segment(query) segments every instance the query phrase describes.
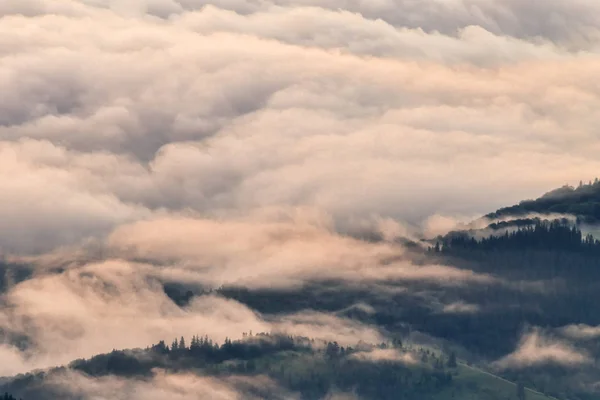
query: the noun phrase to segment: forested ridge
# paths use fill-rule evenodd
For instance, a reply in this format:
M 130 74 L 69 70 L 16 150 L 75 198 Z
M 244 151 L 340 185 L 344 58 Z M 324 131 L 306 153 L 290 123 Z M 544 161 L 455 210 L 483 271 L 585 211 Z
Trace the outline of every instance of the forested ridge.
M 487 237 L 475 238 L 476 232 L 463 231 L 453 232 L 439 239 L 431 250 L 438 252 L 450 251 L 454 252 L 467 251 L 497 251 L 520 250 L 550 250 L 570 252 L 577 252 L 600 255 L 600 241 L 596 239 L 590 234 L 584 235 L 580 229 L 573 223 L 564 219 L 557 219 L 549 221 L 537 218 L 525 220 L 518 220 L 508 223 L 492 224 L 487 227 L 490 232 Z
M 188 341 L 184 338 L 174 339 L 170 345 L 162 341 L 145 349 L 117 350 L 87 359 L 76 360 L 67 366 L 36 373 L 30 373 L 13 378 L 5 387 L 30 399 L 70 399 L 69 394 L 46 382 L 68 371 L 79 372 L 89 377 L 116 376 L 132 379 L 149 379 L 158 370 L 176 372 L 191 371 L 207 376 L 268 376 L 287 392 L 299 394 L 302 399 L 323 399 L 329 393 L 336 391 L 349 391 L 364 399 L 430 399 L 434 400 L 457 399 L 519 399 L 518 388 L 497 378 L 487 377 L 459 361 L 453 350 L 446 354 L 441 350 L 404 343 L 399 339 L 377 344 L 359 342 L 352 346 L 342 346 L 337 343 L 307 338 L 265 333 L 254 334 L 249 333 L 239 340 L 226 339 L 221 345 L 207 337 L 195 336 Z M 280 399 L 280 394 L 253 388 L 246 388 L 252 395 L 267 399 Z M 541 400 L 547 397 L 535 394 L 532 399 Z M 497 386 L 495 392 L 486 386 L 492 383 Z
M 563 187 L 553 190 L 534 200 L 525 200 L 515 205 L 498 209 L 497 211 L 487 214 L 486 217 L 490 219 L 496 219 L 506 217 L 515 217 L 522 216 L 533 213 L 548 214 L 569 214 L 574 216 L 581 222 L 595 224 L 600 222 L 600 181 L 596 177 L 594 181 L 590 181 L 586 184 L 580 182 L 578 186 L 563 185 Z

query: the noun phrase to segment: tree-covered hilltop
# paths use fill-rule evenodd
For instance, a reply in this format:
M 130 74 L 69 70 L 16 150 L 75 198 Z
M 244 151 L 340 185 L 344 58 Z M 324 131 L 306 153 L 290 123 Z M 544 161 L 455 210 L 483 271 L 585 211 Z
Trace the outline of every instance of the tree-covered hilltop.
M 44 383 L 48 379 L 67 370 L 79 372 L 89 377 L 116 376 L 132 379 L 149 379 L 157 370 L 180 373 L 190 372 L 203 376 L 225 377 L 234 376 L 267 376 L 273 380 L 285 391 L 299 394 L 302 399 L 322 399 L 333 390 L 352 391 L 366 399 L 417 399 L 430 398 L 451 387 L 458 367 L 455 355 L 448 356 L 426 349 L 404 348 L 400 340 L 374 345 L 360 342 L 353 346 L 343 346 L 335 342 L 327 342 L 307 338 L 265 333 L 255 334 L 248 333 L 240 340 L 226 339 L 221 345 L 207 337 L 194 336 L 189 341 L 182 337 L 174 339 L 170 345 L 162 341 L 145 349 L 117 351 L 74 361 L 67 367 L 57 368 L 49 371 L 18 376 L 6 384 L 5 388 L 35 399 L 70 399 L 68 392 Z M 252 393 L 256 398 L 275 399 L 283 398 L 276 393 Z
M 533 213 L 546 214 L 556 213 L 574 215 L 580 222 L 589 223 L 600 223 L 600 182 L 597 177 L 593 182 L 591 181 L 585 185 L 582 181 L 577 187 L 566 185 L 560 188 L 553 190 L 534 200 L 525 200 L 516 205 L 505 207 L 486 215 L 487 218 L 494 219 L 506 217 L 522 216 Z
M 253 398 L 284 399 L 286 393 L 293 393 L 295 399 L 320 400 L 335 392 L 349 392 L 362 399 L 448 400 L 452 399 L 479 400 L 518 400 L 517 385 L 461 362 L 453 352 L 445 353 L 438 349 L 408 345 L 397 338 L 385 343 L 371 344 L 360 342 L 352 346 L 301 337 L 264 333 L 253 335 L 249 333 L 239 340 L 225 340 L 221 345 L 206 337 L 194 336 L 189 341 L 182 337 L 173 340 L 170 346 L 163 341 L 145 349 L 117 351 L 71 362 L 70 366 L 17 376 L 3 386 L 30 399 L 44 400 L 60 398 L 66 400 L 74 399 L 66 389 L 45 383 L 68 371 L 81 373 L 90 378 L 113 376 L 134 380 L 149 380 L 158 370 L 174 373 L 188 373 L 219 378 L 240 377 L 269 377 L 281 390 L 281 394 L 271 389 L 243 387 L 239 390 Z M 530 400 L 548 400 L 548 397 L 524 387 Z

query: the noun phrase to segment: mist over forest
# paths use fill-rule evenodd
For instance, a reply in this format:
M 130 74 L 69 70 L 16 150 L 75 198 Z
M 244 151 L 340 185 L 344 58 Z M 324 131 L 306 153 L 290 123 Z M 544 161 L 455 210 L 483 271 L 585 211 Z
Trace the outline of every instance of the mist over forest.
M 597 131 L 600 124 L 600 2 L 593 0 L 214 0 L 1 0 L 0 11 L 0 400 L 194 399 L 427 400 L 600 400 L 600 150 Z

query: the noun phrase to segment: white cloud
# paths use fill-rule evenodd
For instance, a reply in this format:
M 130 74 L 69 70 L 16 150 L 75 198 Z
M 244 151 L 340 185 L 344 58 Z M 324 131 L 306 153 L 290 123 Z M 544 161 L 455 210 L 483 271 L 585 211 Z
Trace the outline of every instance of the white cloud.
M 6 332 L 27 337 L 31 346 L 23 353 L 5 345 L 0 348 L 3 358 L 15 362 L 0 364 L 0 375 L 19 373 L 33 369 L 65 364 L 76 358 L 89 357 L 95 354 L 108 352 L 115 348 L 120 349 L 144 347 L 160 341 L 184 336 L 188 339 L 194 335 L 207 335 L 221 344 L 227 336 L 234 339 L 242 337 L 243 332 L 277 332 L 335 341 L 346 344 L 354 344 L 361 340 L 373 344 L 383 339 L 378 330 L 347 319 L 312 311 L 307 311 L 266 318 L 241 303 L 213 295 L 196 296 L 186 308 L 180 308 L 167 297 L 160 282 L 153 278 L 155 266 L 118 261 L 107 261 L 69 267 L 64 273 L 39 276 L 15 286 L 6 294 L 5 300 L 9 306 L 0 311 L 0 327 Z
M 586 340 L 593 339 L 600 337 L 600 327 L 591 326 L 583 324 L 575 324 L 573 325 L 569 325 L 564 327 L 559 330 L 562 334 L 573 339 L 582 339 Z
M 276 287 L 297 286 L 308 280 L 337 279 L 356 282 L 423 281 L 449 285 L 499 282 L 492 276 L 441 265 L 415 265 L 406 256 L 403 247 L 388 242 L 372 243 L 337 234 L 327 221 L 307 219 L 306 213 L 299 213 L 283 219 L 268 221 L 253 218 L 228 220 L 224 219 L 217 220 L 197 218 L 168 218 L 146 221 L 122 226 L 110 236 L 109 245 L 117 256 L 133 259 L 150 259 L 169 267 L 157 272 L 161 278 L 202 282 L 217 287 L 224 284 L 243 285 L 253 287 Z
M 518 347 L 513 353 L 497 361 L 495 365 L 500 368 L 522 368 L 547 364 L 555 364 L 563 366 L 578 366 L 591 363 L 592 361 L 588 354 L 575 348 L 567 342 L 558 339 L 547 337 L 540 330 L 535 330 L 529 333 L 524 334 Z
M 287 394 L 273 382 L 264 377 L 256 377 L 249 379 L 232 377 L 222 379 L 198 376 L 191 374 L 178 374 L 161 371 L 157 371 L 151 380 L 129 379 L 110 376 L 97 378 L 92 378 L 73 372 L 67 371 L 60 374 L 51 376 L 47 384 L 73 396 L 92 399 L 108 398 L 123 400 L 155 400 L 167 398 L 175 400 L 189 400 L 201 398 L 208 398 L 216 400 L 257 400 L 261 397 L 251 395 L 237 387 L 241 384 L 259 389 L 267 393 L 274 394 L 281 391 L 282 398 L 291 399 L 296 398 Z
M 366 361 L 377 362 L 394 362 L 407 364 L 412 365 L 419 363 L 414 356 L 410 353 L 404 353 L 394 349 L 374 349 L 370 351 L 363 351 L 352 354 L 352 358 Z

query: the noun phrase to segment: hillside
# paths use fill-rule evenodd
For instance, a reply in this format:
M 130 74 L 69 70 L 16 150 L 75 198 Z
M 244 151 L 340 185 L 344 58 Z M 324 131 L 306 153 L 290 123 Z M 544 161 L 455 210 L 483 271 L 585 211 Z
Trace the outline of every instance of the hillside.
M 261 334 L 236 341 L 227 341 L 220 346 L 208 339 L 193 337 L 189 347 L 185 345 L 184 339 L 174 340 L 171 348 L 162 342 L 150 348 L 120 351 L 99 355 L 87 360 L 76 360 L 67 367 L 18 376 L 7 381 L 3 387 L 28 399 L 77 399 L 67 388 L 49 384 L 73 373 L 96 378 L 109 376 L 140 380 L 152 379 L 157 373 L 188 373 L 223 378 L 249 378 L 268 377 L 279 389 L 266 391 L 260 387 L 248 386 L 237 388 L 240 392 L 253 398 L 274 399 L 288 398 L 285 393 L 295 393 L 295 398 L 319 400 L 334 392 L 351 392 L 363 399 L 497 400 L 517 399 L 517 387 L 514 383 L 456 360 L 455 355 L 448 356 L 441 351 L 399 343 L 371 345 L 365 343 L 344 347 L 334 343 L 317 341 L 306 338 Z M 526 387 L 527 398 L 534 400 L 551 400 L 547 396 Z
M 525 200 L 516 205 L 505 207 L 486 215 L 487 218 L 494 219 L 512 216 L 524 216 L 531 213 L 548 214 L 569 214 L 577 217 L 578 221 L 591 224 L 600 222 L 600 183 L 597 178 L 594 181 L 587 184 L 582 183 L 577 187 L 567 185 L 549 192 L 534 200 Z

